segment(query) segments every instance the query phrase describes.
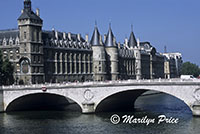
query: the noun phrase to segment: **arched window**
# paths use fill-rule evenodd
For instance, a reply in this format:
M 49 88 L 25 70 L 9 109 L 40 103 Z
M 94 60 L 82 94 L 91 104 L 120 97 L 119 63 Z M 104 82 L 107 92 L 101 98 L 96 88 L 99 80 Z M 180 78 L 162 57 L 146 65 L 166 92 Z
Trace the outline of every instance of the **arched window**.
M 25 74 L 29 73 L 30 67 L 30 65 L 28 59 L 24 59 L 22 60 L 20 66 L 21 64 L 21 73 Z

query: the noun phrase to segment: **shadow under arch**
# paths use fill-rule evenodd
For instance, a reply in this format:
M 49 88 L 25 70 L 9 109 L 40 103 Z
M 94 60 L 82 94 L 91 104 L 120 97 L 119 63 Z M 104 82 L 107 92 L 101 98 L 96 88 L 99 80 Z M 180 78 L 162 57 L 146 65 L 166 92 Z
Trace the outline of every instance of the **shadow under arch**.
M 134 89 L 132 90 L 128 90 L 115 93 L 116 94 L 109 95 L 101 100 L 98 104 L 97 102 L 96 111 L 97 112 L 133 112 L 135 109 L 135 103 L 138 98 L 140 98 L 140 96 L 146 92 L 151 91 L 159 92 L 160 93 L 171 96 L 175 98 L 179 101 L 181 101 L 190 111 L 192 115 L 192 111 L 189 105 L 180 98 L 171 94 L 151 89 Z M 144 96 L 149 96 L 147 95 L 146 95 Z
M 46 110 L 69 110 L 65 107 L 71 104 L 76 104 L 76 108 L 74 108 L 78 111 L 81 111 L 81 107 L 74 101 L 70 98 L 66 98 L 66 97 L 61 95 L 49 93 L 33 93 L 35 94 L 31 94 L 25 95 L 15 99 L 10 103 L 8 105 L 6 109 L 6 112 L 19 111 L 28 111 L 35 110 L 33 111 Z

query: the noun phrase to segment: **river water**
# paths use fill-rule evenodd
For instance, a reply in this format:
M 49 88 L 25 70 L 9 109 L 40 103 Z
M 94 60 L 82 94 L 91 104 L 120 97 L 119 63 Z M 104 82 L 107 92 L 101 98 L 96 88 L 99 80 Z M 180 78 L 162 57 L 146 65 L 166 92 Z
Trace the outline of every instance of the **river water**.
M 171 96 L 163 94 L 159 94 L 157 95 L 153 95 L 140 97 L 137 101 L 135 107 L 136 108 L 135 112 L 129 113 L 110 113 L 88 114 L 82 114 L 76 110 L 76 106 L 74 105 L 69 106 L 68 110 L 64 111 L 32 111 L 20 112 L 4 113 L 0 113 L 0 134 L 103 134 L 139 134 L 200 134 L 200 118 L 196 117 L 193 117 L 191 112 L 187 106 L 182 102 Z M 127 115 L 134 116 L 134 118 L 140 118 L 145 117 L 155 119 L 155 122 L 148 125 L 144 123 L 138 123 L 133 122 L 129 123 L 123 123 L 123 118 L 119 123 L 115 125 L 111 123 L 110 119 L 113 114 L 117 114 L 121 117 Z M 164 122 L 158 124 L 158 115 L 164 115 L 168 118 L 172 117 L 174 118 L 178 118 L 178 123 L 171 124 Z

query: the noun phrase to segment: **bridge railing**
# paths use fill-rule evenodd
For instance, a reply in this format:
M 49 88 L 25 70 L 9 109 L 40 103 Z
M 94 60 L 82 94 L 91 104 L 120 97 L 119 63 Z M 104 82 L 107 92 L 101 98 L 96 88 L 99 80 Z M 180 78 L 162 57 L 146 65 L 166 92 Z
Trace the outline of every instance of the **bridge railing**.
M 95 81 L 85 82 L 78 82 L 70 83 L 72 82 L 64 83 L 51 83 L 39 84 L 23 85 L 16 85 L 4 86 L 0 87 L 0 90 L 13 89 L 17 89 L 32 88 L 53 87 L 59 87 L 74 86 L 85 86 L 100 85 L 121 84 L 129 84 L 133 83 L 138 84 L 147 83 L 172 83 L 177 82 L 181 83 L 192 82 L 199 82 L 200 84 L 200 79 L 183 79 L 175 78 L 173 79 L 150 79 L 134 80 L 125 80 L 109 81 L 103 81 L 99 82 Z

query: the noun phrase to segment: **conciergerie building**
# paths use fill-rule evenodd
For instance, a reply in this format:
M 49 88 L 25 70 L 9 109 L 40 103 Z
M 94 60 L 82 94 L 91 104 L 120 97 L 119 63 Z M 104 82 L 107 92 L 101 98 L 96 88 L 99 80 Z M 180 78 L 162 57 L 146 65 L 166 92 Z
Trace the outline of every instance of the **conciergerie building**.
M 110 25 L 107 34 L 103 39 L 96 25 L 90 42 L 87 34 L 85 39 L 79 34 L 60 32 L 54 29 L 52 30 L 43 30 L 43 21 L 40 17 L 39 9 L 36 9 L 36 13 L 32 11 L 31 0 L 24 0 L 24 7 L 18 19 L 18 29 L 0 30 L 0 50 L 5 60 L 7 57 L 14 67 L 14 74 L 15 84 L 19 84 L 20 81 L 26 84 L 33 84 L 49 82 L 49 83 L 62 82 L 87 81 L 101 81 L 112 80 L 135 79 L 169 78 L 170 76 L 177 77 L 180 70 L 177 70 L 176 66 L 181 66 L 175 64 L 174 59 L 168 58 L 163 54 L 158 53 L 154 47 L 148 42 L 139 42 L 135 37 L 132 29 L 129 39 L 125 39 L 125 43 L 117 43 Z M 173 66 L 173 70 L 170 75 L 170 70 Z M 180 53 L 178 59 L 181 59 Z M 174 62 L 169 63 L 170 60 Z

